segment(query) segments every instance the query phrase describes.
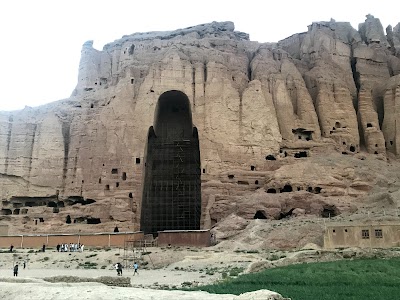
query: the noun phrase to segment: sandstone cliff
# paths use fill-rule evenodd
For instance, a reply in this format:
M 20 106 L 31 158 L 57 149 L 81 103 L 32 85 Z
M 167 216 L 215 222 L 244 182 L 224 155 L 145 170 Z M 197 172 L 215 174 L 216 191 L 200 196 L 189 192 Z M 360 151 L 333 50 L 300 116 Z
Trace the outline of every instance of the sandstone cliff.
M 258 218 L 279 219 L 293 214 L 323 216 L 332 216 L 345 212 L 353 212 L 363 205 L 358 202 L 374 192 L 374 185 L 388 174 L 396 173 L 400 149 L 397 117 L 400 111 L 396 109 L 400 100 L 400 25 L 388 27 L 386 36 L 379 20 L 368 14 L 366 21 L 356 31 L 349 23 L 332 21 L 311 23 L 307 32 L 294 35 L 277 43 L 265 44 L 250 41 L 247 34 L 235 31 L 231 22 L 205 24 L 169 32 L 134 33 L 106 45 L 102 51 L 94 50 L 91 40 L 83 44 L 77 85 L 70 98 L 36 108 L 26 108 L 20 111 L 0 113 L 0 151 L 1 221 L 10 225 L 10 232 L 111 231 L 117 224 L 121 230 L 139 230 L 149 128 L 156 122 L 156 110 L 160 96 L 169 91 L 180 91 L 189 99 L 192 122 L 198 133 L 201 177 L 201 228 L 209 228 L 233 213 L 248 219 Z M 373 164 L 374 174 L 368 174 L 369 163 Z

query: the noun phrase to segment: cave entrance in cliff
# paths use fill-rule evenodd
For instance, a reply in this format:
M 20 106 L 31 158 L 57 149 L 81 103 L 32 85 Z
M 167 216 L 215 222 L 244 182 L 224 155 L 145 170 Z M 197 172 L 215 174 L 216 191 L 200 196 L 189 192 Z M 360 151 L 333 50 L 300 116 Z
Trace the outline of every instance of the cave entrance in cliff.
M 265 211 L 262 210 L 258 210 L 255 214 L 253 218 L 254 219 L 267 219 L 265 212 Z
M 198 133 L 197 128 L 193 126 L 189 99 L 183 92 L 172 90 L 162 94 L 159 98 L 155 112 L 154 125 L 149 128 L 145 161 L 145 170 L 141 212 L 141 230 L 147 233 L 157 234 L 158 231 L 169 230 L 195 230 L 200 229 L 201 206 L 200 155 Z

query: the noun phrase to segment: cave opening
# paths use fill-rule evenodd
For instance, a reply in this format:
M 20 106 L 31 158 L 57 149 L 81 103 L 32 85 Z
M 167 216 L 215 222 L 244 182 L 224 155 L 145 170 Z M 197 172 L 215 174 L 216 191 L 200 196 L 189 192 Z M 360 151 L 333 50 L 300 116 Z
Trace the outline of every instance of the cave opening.
M 267 218 L 264 211 L 258 210 L 255 214 L 253 218 L 254 219 L 267 219 Z
M 87 218 L 87 221 L 86 219 L 87 224 L 100 224 L 101 222 L 100 218 Z
M 274 188 L 268 188 L 266 192 L 269 193 L 276 193 L 276 189 Z
M 265 159 L 268 160 L 276 160 L 276 158 L 274 157 L 275 156 L 270 154 L 266 156 Z
M 337 216 L 339 214 L 335 206 L 336 205 L 325 205 L 322 210 L 321 213 L 321 217 L 326 218 L 331 218 Z
M 292 129 L 292 132 L 297 139 L 302 140 L 308 141 L 313 140 L 312 133 L 313 135 L 313 131 L 304 129 L 305 128 L 299 128 L 295 129 Z
M 296 152 L 294 155 L 295 158 L 299 158 L 308 157 L 307 151 L 298 151 L 300 152 Z
M 286 184 L 281 190 L 281 193 L 288 192 L 292 192 L 293 190 L 292 186 L 290 184 Z
M 197 128 L 193 126 L 189 99 L 184 93 L 174 90 L 163 93 L 159 98 L 155 112 L 154 125 L 149 128 L 145 162 L 145 171 L 141 215 L 141 230 L 147 233 L 155 234 L 159 231 L 168 230 L 195 230 L 200 229 L 201 206 L 200 156 L 199 143 Z
M 47 205 L 49 207 L 57 207 L 57 206 L 56 202 L 52 201 L 49 201 Z

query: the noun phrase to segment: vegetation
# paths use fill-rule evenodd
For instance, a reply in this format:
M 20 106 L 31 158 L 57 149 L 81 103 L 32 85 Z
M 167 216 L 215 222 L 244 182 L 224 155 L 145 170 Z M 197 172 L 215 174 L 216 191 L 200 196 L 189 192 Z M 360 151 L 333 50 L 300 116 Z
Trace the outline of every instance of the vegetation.
M 90 262 L 88 261 L 82 264 L 83 263 L 80 263 L 78 265 L 79 267 L 83 267 L 85 269 L 97 269 L 97 266 L 98 264 L 94 262 Z
M 96 252 L 95 254 L 91 254 L 84 257 L 89 258 L 97 256 Z
M 332 262 L 300 264 L 265 270 L 258 273 L 242 275 L 236 278 L 230 278 L 225 275 L 225 280 L 217 284 L 192 288 L 196 290 L 202 290 L 214 293 L 228 293 L 238 295 L 242 293 L 262 289 L 268 289 L 279 293 L 294 300 L 335 300 L 380 299 L 397 299 L 400 292 L 400 287 L 399 283 L 400 275 L 400 258 L 382 259 L 375 259 L 344 260 Z

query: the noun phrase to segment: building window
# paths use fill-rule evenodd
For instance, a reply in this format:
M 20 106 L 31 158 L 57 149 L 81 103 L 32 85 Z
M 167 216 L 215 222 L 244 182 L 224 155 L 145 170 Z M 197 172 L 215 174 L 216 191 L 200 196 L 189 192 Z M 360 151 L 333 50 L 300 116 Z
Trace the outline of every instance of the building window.
M 369 234 L 369 230 L 362 230 L 362 239 L 369 239 L 370 238 Z
M 383 236 L 382 229 L 375 229 L 375 238 L 383 238 Z

